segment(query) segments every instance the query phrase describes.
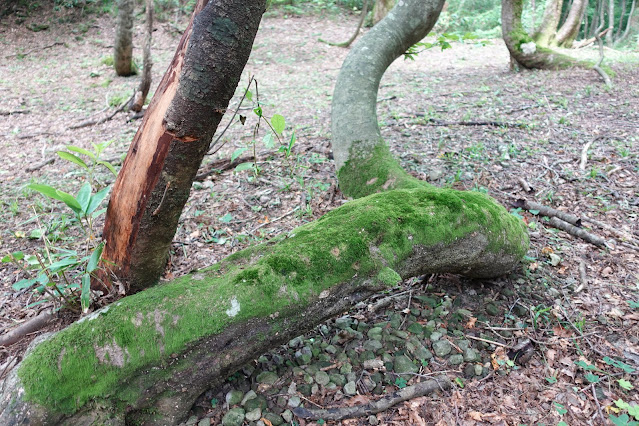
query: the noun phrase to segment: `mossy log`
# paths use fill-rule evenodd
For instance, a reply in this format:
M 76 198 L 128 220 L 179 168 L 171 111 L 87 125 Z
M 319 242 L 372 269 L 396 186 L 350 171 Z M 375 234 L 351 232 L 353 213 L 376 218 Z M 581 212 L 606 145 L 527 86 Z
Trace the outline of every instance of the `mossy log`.
M 226 377 L 262 353 L 310 329 L 330 317 L 338 315 L 373 293 L 397 284 L 402 279 L 427 273 L 451 272 L 479 278 L 499 276 L 515 268 L 529 246 L 524 223 L 482 193 L 430 188 L 417 188 L 383 192 L 349 202 L 318 220 L 296 229 L 272 241 L 238 252 L 216 265 L 128 297 L 91 315 L 37 344 L 11 374 L 5 385 L 0 402 L 0 424 L 123 424 L 128 423 L 175 424 L 184 419 L 196 398 L 207 389 L 220 385 Z

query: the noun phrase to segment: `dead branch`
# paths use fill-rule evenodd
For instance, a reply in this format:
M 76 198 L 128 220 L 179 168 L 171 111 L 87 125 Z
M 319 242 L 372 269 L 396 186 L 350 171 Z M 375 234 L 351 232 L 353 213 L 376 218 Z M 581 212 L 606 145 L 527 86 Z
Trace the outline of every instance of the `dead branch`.
M 32 111 L 28 110 L 12 110 L 8 111 L 0 111 L 0 116 L 9 116 L 15 114 L 28 114 Z
M 439 120 L 431 118 L 428 121 L 429 125 L 436 126 L 451 126 L 455 125 L 466 126 L 493 126 L 497 127 L 518 128 L 526 128 L 528 124 L 518 123 L 514 123 L 495 121 L 451 121 L 453 122 Z
M 524 191 L 525 192 L 529 194 L 535 191 L 531 188 L 531 187 L 526 180 L 520 177 L 519 179 L 518 177 L 518 181 L 520 185 Z
M 581 282 L 579 286 L 575 289 L 574 294 L 578 293 L 586 287 L 588 280 L 587 281 L 586 267 L 585 262 L 581 259 L 579 266 L 579 273 Z
M 363 0 L 363 5 L 359 20 L 358 25 L 355 31 L 349 40 L 340 43 L 336 43 L 323 40 L 323 39 L 319 38 L 318 41 L 325 43 L 331 46 L 342 47 L 346 48 L 350 46 L 357 37 L 362 27 L 368 12 L 368 0 Z
M 251 230 L 250 233 L 253 233 L 259 229 L 265 226 L 267 226 L 284 218 L 289 216 L 294 213 L 300 209 L 300 206 L 295 207 L 295 208 L 279 217 L 278 217 L 267 222 L 265 222 L 259 225 Z
M 402 389 L 381 399 L 364 404 L 348 407 L 321 409 L 309 409 L 301 407 L 295 408 L 292 412 L 298 417 L 310 420 L 316 420 L 320 419 L 337 421 L 342 419 L 367 416 L 381 412 L 401 402 L 426 395 L 438 390 L 448 390 L 451 386 L 450 380 L 445 376 L 438 376 L 435 379 L 409 386 Z
M 43 161 L 32 166 L 26 168 L 25 171 L 28 172 L 32 172 L 40 169 L 47 165 L 52 164 L 55 162 L 55 158 L 50 158 L 48 159 Z
M 19 326 L 0 336 L 0 346 L 7 347 L 17 342 L 21 338 L 28 334 L 32 333 L 41 329 L 47 325 L 54 317 L 54 313 L 53 309 L 47 309 L 39 314 L 39 315 L 25 322 Z
M 606 245 L 604 239 L 596 235 L 592 234 L 588 232 L 583 229 L 566 222 L 562 220 L 557 217 L 552 217 L 549 222 L 550 226 L 564 231 L 572 235 L 580 238 L 587 242 L 600 247 L 605 247 Z
M 25 57 L 31 53 L 35 51 L 44 50 L 51 48 L 58 45 L 64 45 L 64 43 L 62 42 L 56 42 L 52 44 L 45 46 L 41 48 L 34 48 L 29 50 L 29 51 L 22 53 L 18 53 L 11 55 L 6 56 L 4 57 L 8 59 L 14 57 L 21 57 L 21 58 Z
M 579 167 L 581 171 L 585 170 L 586 164 L 587 163 L 588 151 L 590 147 L 594 142 L 594 140 L 588 142 L 584 145 L 582 149 L 580 162 Z
M 592 38 L 580 41 L 581 42 L 573 43 L 572 48 L 575 49 L 586 47 L 594 43 L 597 39 L 596 37 L 592 37 Z M 610 29 L 609 28 L 599 33 L 599 37 L 603 37 Z
M 129 105 L 129 109 L 137 113 L 141 112 L 145 103 L 151 85 L 152 79 L 151 71 L 153 64 L 151 57 L 151 50 L 153 26 L 153 9 L 154 7 L 153 0 L 146 0 L 145 4 L 146 12 L 146 31 L 143 50 L 143 71 L 140 83 Z
M 242 163 L 250 161 L 259 161 L 272 154 L 272 152 L 267 151 L 263 151 L 259 153 L 257 158 L 255 158 L 251 155 L 244 156 L 236 158 L 232 161 L 227 158 L 215 160 L 207 165 L 209 170 L 200 174 L 196 175 L 194 181 L 202 181 L 213 174 L 235 168 L 237 166 Z
M 603 28 L 604 22 L 604 9 L 603 6 L 600 10 L 600 20 L 601 24 L 595 33 L 595 37 L 598 43 L 599 47 L 599 59 L 593 68 L 602 78 L 607 87 L 610 88 L 612 87 L 612 83 L 609 76 L 607 74 L 601 67 L 604 57 L 604 48 L 603 41 L 600 35 L 599 36 L 599 31 Z M 609 31 L 612 28 L 608 28 Z
M 100 119 L 94 119 L 85 121 L 76 125 L 71 126 L 67 129 L 72 130 L 87 127 L 104 123 L 111 120 L 116 115 L 121 112 L 131 103 L 135 96 L 135 92 L 127 101 L 122 103 L 113 113 L 108 116 L 104 117 Z

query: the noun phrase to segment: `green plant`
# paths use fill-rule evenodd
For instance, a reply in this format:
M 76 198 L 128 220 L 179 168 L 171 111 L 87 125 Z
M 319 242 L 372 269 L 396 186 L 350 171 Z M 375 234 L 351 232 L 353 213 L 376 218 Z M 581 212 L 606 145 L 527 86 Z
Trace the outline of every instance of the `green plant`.
M 543 305 L 538 305 L 538 306 L 531 308 L 531 312 L 533 327 L 536 330 L 541 322 L 548 323 L 550 320 L 550 315 L 549 313 L 551 309 L 550 307 L 546 307 Z

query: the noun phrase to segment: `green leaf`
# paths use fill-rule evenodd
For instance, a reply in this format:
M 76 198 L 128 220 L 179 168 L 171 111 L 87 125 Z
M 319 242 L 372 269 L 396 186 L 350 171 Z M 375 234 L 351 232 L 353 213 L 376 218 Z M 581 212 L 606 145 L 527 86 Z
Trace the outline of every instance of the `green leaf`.
M 236 172 L 253 169 L 254 165 L 254 163 L 250 162 L 246 162 L 238 165 L 235 169 Z
M 561 421 L 557 423 L 557 426 L 569 426 L 566 422 L 562 421 Z
M 271 125 L 277 134 L 281 135 L 285 128 L 285 119 L 282 115 L 278 114 L 274 114 L 271 119 Z
M 102 242 L 96 247 L 91 255 L 87 264 L 86 271 L 89 274 L 96 270 L 98 266 L 104 246 L 104 242 Z
M 617 417 L 613 415 L 610 415 L 610 419 L 614 425 L 619 426 L 628 426 L 629 424 L 630 419 L 628 415 L 629 414 L 623 414 Z
M 89 274 L 84 274 L 81 279 L 82 283 L 82 287 L 80 301 L 81 299 L 81 305 L 83 313 L 87 312 L 90 305 L 90 289 L 91 279 Z
M 615 405 L 619 408 L 623 410 L 626 410 L 631 407 L 630 406 L 628 403 L 621 399 L 617 399 L 619 400 L 614 401 Z
M 223 223 L 229 223 L 233 218 L 233 217 L 230 213 L 226 213 L 225 215 L 219 218 L 219 220 Z
M 587 373 L 584 377 L 591 383 L 597 383 L 600 381 L 600 377 L 596 375 L 591 373 Z
M 34 229 L 30 232 L 29 237 L 31 239 L 40 239 L 42 236 L 42 230 L 38 228 L 39 229 Z
M 32 279 L 23 279 L 12 285 L 12 288 L 16 291 L 18 291 L 30 287 L 36 283 L 36 279 L 34 278 Z
M 463 381 L 460 377 L 456 377 L 454 380 L 455 384 L 461 388 L 463 389 L 465 385 Z
M 55 273 L 70 266 L 75 265 L 79 263 L 78 259 L 75 257 L 69 257 L 53 263 L 48 266 L 51 272 Z
M 563 415 L 567 413 L 567 410 L 562 404 L 555 402 L 554 403 L 557 412 L 559 415 Z
M 582 360 L 578 360 L 580 361 L 575 361 L 575 364 L 580 367 L 588 371 L 598 370 L 594 365 L 588 364 L 584 361 Z
M 2 258 L 1 261 L 3 263 L 7 263 L 15 261 L 19 261 L 23 259 L 24 257 L 24 253 L 20 251 L 18 251 L 7 255 Z
M 611 358 L 607 356 L 603 358 L 603 360 L 606 364 L 614 366 L 621 369 L 627 373 L 632 373 L 636 370 L 632 367 L 622 362 Z
M 89 182 L 85 182 L 80 189 L 76 195 L 76 199 L 80 205 L 83 212 L 86 212 L 90 199 L 92 190 Z
M 632 390 L 634 387 L 630 382 L 623 379 L 622 379 L 617 380 L 617 381 L 620 387 L 626 390 Z
M 551 384 L 557 383 L 558 380 L 557 377 L 553 376 L 549 377 L 548 378 L 547 376 L 546 381 Z
M 407 383 L 406 379 L 402 377 L 397 377 L 395 381 L 395 385 L 399 388 L 402 389 L 406 387 Z
M 117 172 L 114 167 L 113 165 L 106 161 L 101 160 L 96 163 L 99 164 L 105 167 L 116 177 L 117 177 Z
M 79 216 L 83 211 L 82 207 L 76 198 L 71 195 L 71 194 L 58 190 L 56 192 L 60 200 L 62 201 L 70 208 Z
M 234 151 L 231 156 L 231 162 L 235 161 L 241 154 L 245 152 L 248 148 L 244 147 L 243 148 L 239 148 Z
M 94 160 L 96 159 L 96 156 L 91 152 L 87 150 L 77 146 L 70 145 L 66 148 L 70 151 L 82 154 L 87 156 Z
M 290 155 L 291 150 L 294 145 L 296 141 L 296 136 L 294 131 L 293 134 L 291 136 L 288 146 L 288 151 Z
M 218 399 L 214 398 L 212 398 L 210 402 L 211 402 L 212 409 L 216 407 L 218 403 Z
M 250 90 L 246 90 L 246 96 L 245 94 L 246 100 L 247 98 L 250 102 L 251 101 L 253 100 L 253 96 L 251 91 Z
M 639 309 L 639 301 L 634 301 L 628 300 L 627 303 L 629 304 L 630 308 L 635 309 Z
M 263 112 L 261 107 L 257 106 L 259 107 L 254 108 L 253 111 L 258 117 L 262 117 L 263 116 Z
M 95 194 L 91 196 L 89 203 L 85 212 L 87 216 L 94 212 L 97 209 L 108 194 L 111 186 L 107 186 Z
M 47 185 L 37 184 L 28 184 L 28 188 L 35 190 L 46 196 L 63 202 L 73 210 L 78 215 L 82 210 L 80 205 L 76 199 L 71 195 L 65 192 L 56 189 L 52 187 Z
M 275 144 L 275 140 L 272 133 L 268 132 L 263 138 L 263 142 L 265 146 L 267 149 L 271 149 L 273 148 Z
M 85 169 L 89 169 L 86 163 L 80 158 L 75 155 L 65 151 L 57 151 L 57 154 L 63 159 L 73 163 Z
M 639 420 L 639 405 L 632 404 L 628 409 L 628 414 L 638 420 Z

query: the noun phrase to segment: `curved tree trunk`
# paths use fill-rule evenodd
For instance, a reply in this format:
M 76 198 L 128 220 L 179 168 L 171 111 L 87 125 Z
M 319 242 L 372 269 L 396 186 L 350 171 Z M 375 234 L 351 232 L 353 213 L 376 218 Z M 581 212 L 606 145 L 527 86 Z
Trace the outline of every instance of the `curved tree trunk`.
M 143 121 L 131 145 L 126 159 L 114 185 L 106 216 L 103 239 L 107 242 L 102 257 L 120 282 L 125 283 L 128 292 L 133 293 L 155 284 L 163 272 L 171 243 L 184 205 L 189 195 L 193 180 L 218 125 L 234 92 L 250 52 L 265 5 L 266 0 L 240 2 L 234 0 L 200 0 L 196 6 L 195 17 L 183 35 L 175 55 L 148 108 Z M 108 277 L 101 277 L 108 283 Z
M 533 38 L 538 45 L 546 47 L 551 45 L 555 37 L 560 20 L 563 1 L 561 0 L 547 0 L 541 24 L 535 32 Z
M 58 333 L 36 346 L 12 372 L 0 397 L 0 424 L 165 424 L 176 424 L 183 420 L 197 397 L 209 388 L 214 388 L 245 364 L 271 348 L 305 332 L 330 317 L 341 313 L 373 293 L 394 286 L 403 279 L 429 273 L 449 272 L 484 278 L 502 275 L 516 266 L 527 250 L 528 242 L 524 223 L 481 193 L 422 188 L 384 192 L 350 202 L 314 222 L 294 230 L 277 240 L 241 251 L 212 267 L 125 298 Z
M 133 24 L 134 0 L 118 0 L 118 11 L 116 27 L 116 35 L 114 49 L 114 68 L 118 76 L 128 76 L 135 73 L 132 64 L 132 32 Z
M 588 3 L 588 0 L 574 0 L 567 17 L 564 23 L 558 31 L 554 42 L 555 44 L 563 47 L 570 48 L 572 44 L 579 32 L 580 25 Z
M 594 64 L 584 61 L 579 61 L 565 55 L 556 52 L 550 49 L 537 45 L 524 29 L 521 21 L 521 17 L 523 8 L 523 0 L 502 0 L 502 35 L 506 45 L 512 57 L 523 67 L 529 69 L 548 69 L 553 70 L 564 69 L 575 67 L 592 68 Z
M 428 34 L 434 25 L 444 4 L 444 0 L 403 0 L 396 5 L 385 18 L 364 35 L 349 53 L 341 69 L 335 86 L 332 104 L 332 147 L 341 190 L 348 196 L 359 197 L 383 190 L 399 188 L 424 187 L 424 183 L 407 174 L 392 156 L 381 136 L 378 125 L 376 111 L 379 84 L 384 73 L 391 63 Z

